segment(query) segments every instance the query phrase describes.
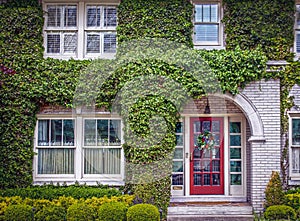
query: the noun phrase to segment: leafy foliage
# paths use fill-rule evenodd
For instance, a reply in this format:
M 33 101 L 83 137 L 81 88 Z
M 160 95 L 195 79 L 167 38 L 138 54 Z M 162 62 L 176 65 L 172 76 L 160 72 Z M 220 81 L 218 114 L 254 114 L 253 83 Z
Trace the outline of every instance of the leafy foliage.
M 111 203 L 106 203 L 100 206 L 99 210 L 98 211 L 98 221 L 105 221 L 109 220 L 114 221 L 125 221 L 126 219 L 126 215 L 127 209 L 126 205 L 120 202 L 109 202 Z
M 281 205 L 283 202 L 284 197 L 284 193 L 282 187 L 282 185 L 279 173 L 275 171 L 273 171 L 270 179 L 265 191 L 266 198 L 265 207 L 267 208 L 274 205 Z
M 294 210 L 294 209 L 289 206 L 283 205 L 273 205 L 269 207 L 268 207 L 265 212 L 264 215 L 266 219 L 273 220 L 282 220 L 280 219 L 287 220 L 294 220 L 296 217 L 296 213 Z
M 154 206 L 150 204 L 136 204 L 128 209 L 127 216 L 127 220 L 130 221 L 159 221 L 160 219 L 160 215 L 158 210 L 157 207 Z
M 32 207 L 31 207 L 27 205 L 21 204 L 19 205 L 11 205 L 6 208 L 6 210 L 4 214 L 4 220 L 15 221 L 29 221 L 33 220 L 33 214 Z
M 236 46 L 240 46 L 243 50 L 248 49 L 252 50 L 260 45 L 270 60 L 281 60 L 291 58 L 290 48 L 293 46 L 293 34 L 295 6 L 295 0 L 278 0 L 272 1 L 260 0 L 256 1 L 246 0 L 239 1 L 233 0 L 225 0 L 223 2 L 225 6 L 223 21 L 225 25 L 226 43 L 227 49 L 235 49 Z

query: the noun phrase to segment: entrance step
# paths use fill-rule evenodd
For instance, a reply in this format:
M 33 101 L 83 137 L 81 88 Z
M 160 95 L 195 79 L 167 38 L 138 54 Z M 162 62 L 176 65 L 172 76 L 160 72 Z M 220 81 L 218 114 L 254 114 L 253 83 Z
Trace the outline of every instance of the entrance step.
M 172 203 L 168 209 L 168 213 L 167 218 L 168 221 L 253 221 L 253 212 L 252 208 L 249 204 L 245 203 L 219 202 L 213 202 L 211 203 L 208 202 L 204 203 Z

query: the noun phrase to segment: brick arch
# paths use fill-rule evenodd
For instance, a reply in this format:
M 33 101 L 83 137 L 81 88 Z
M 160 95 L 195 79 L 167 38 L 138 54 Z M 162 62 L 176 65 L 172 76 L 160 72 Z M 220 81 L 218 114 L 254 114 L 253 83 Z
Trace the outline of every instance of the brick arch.
M 266 139 L 264 135 L 264 133 L 263 124 L 260 116 L 258 111 L 249 98 L 242 94 L 238 94 L 234 96 L 233 96 L 229 94 L 225 94 L 224 97 L 229 100 L 236 104 L 242 111 L 247 119 L 249 123 L 251 132 L 251 136 L 248 141 L 251 142 L 264 142 Z

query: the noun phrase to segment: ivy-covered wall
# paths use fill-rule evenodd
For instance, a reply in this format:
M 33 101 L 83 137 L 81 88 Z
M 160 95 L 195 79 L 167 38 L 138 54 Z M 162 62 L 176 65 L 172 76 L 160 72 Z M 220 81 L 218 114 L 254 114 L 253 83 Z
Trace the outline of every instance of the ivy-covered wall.
M 283 87 L 294 83 L 299 82 L 299 66 L 297 62 L 290 65 L 285 71 L 278 74 L 268 74 L 265 70 L 267 59 L 287 59 L 291 57 L 290 51 L 293 41 L 294 1 L 274 0 L 276 1 L 224 0 L 224 18 L 227 50 L 214 51 L 196 51 L 190 48 L 192 44 L 192 22 L 193 8 L 191 3 L 187 0 L 151 0 L 147 1 L 139 0 L 122 0 L 118 9 L 119 25 L 117 29 L 119 46 L 137 39 L 154 38 L 161 38 L 184 44 L 193 56 L 200 56 L 208 64 L 220 83 L 221 91 L 235 94 L 250 82 L 264 78 L 282 78 Z M 35 116 L 41 106 L 48 104 L 72 107 L 74 94 L 83 70 L 92 62 L 88 60 L 80 61 L 71 60 L 65 61 L 53 59 L 43 59 L 42 33 L 43 21 L 41 6 L 34 1 L 25 1 L 11 0 L 8 4 L 0 5 L 0 145 L 0 188 L 28 186 L 32 183 L 33 137 L 36 120 Z M 129 114 L 129 120 L 125 122 L 125 135 L 127 139 L 124 148 L 127 163 L 151 163 L 164 153 L 171 153 L 175 146 L 174 129 L 178 111 L 161 96 L 150 96 L 147 101 L 142 99 L 135 104 L 133 114 Z M 161 54 L 161 59 L 146 58 L 127 63 L 123 66 L 117 68 L 113 74 L 105 83 L 105 90 L 95 91 L 97 107 L 111 107 L 114 96 L 119 92 L 126 82 L 135 77 L 140 77 L 152 74 L 159 76 L 167 76 L 187 88 L 193 98 L 203 95 L 202 85 L 197 85 L 193 82 L 190 73 L 176 62 L 167 64 L 164 60 L 172 58 L 176 59 L 175 55 L 167 54 Z M 135 144 L 131 139 L 130 130 L 140 134 L 149 134 L 147 120 L 156 114 L 168 122 L 166 129 L 167 133 L 160 143 L 154 145 L 150 144 L 149 152 L 137 151 Z M 149 186 L 137 186 L 133 188 L 137 192 L 142 189 L 147 189 L 156 197 L 153 202 L 165 212 L 170 198 L 170 180 L 168 176 L 162 179 L 153 181 Z M 95 71 L 101 69 L 105 70 L 108 66 L 109 61 L 99 61 Z M 134 53 L 144 53 L 143 48 L 138 48 Z M 93 75 L 90 79 L 97 82 L 99 76 Z M 118 51 L 117 59 L 122 59 L 123 54 Z M 170 160 L 166 164 L 171 172 Z M 283 110 L 287 107 L 284 103 Z

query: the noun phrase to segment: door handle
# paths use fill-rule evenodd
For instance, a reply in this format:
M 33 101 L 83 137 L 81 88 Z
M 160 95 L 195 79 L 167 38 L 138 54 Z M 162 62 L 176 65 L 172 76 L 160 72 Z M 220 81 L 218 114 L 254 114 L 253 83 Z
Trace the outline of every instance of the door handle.
M 191 152 L 190 155 L 190 161 L 193 161 L 193 152 Z

